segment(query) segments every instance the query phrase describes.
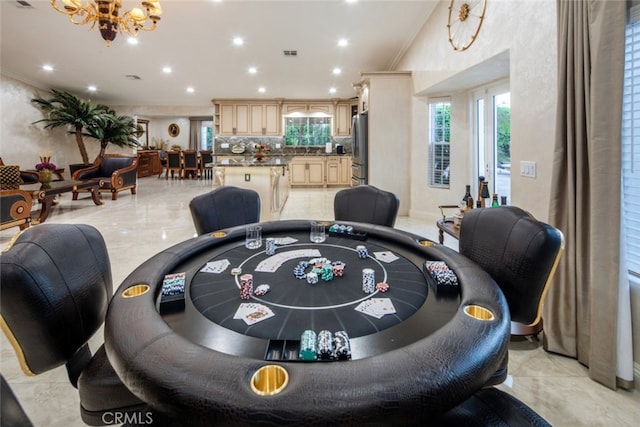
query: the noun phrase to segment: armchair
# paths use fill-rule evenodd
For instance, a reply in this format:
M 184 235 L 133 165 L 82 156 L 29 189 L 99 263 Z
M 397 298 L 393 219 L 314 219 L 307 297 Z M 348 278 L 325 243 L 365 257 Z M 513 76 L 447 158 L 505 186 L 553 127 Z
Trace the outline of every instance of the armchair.
M 118 192 L 125 190 L 131 190 L 131 194 L 136 194 L 137 180 L 138 156 L 131 156 L 106 155 L 97 159 L 93 166 L 75 171 L 72 177 L 75 180 L 79 180 L 100 179 L 100 189 L 109 189 L 112 194 L 112 200 L 117 200 Z M 79 190 L 73 192 L 73 200 L 77 200 Z
M 31 215 L 32 199 L 31 194 L 23 190 L 16 189 L 10 190 L 0 190 L 0 230 L 17 226 L 22 230 L 28 228 L 31 222 Z

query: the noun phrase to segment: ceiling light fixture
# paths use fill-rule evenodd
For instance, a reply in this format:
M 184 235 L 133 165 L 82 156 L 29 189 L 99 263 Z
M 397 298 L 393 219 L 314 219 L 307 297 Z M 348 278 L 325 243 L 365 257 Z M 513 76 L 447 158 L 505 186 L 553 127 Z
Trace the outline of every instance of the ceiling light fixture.
M 195 91 L 196 90 L 192 87 L 187 87 L 186 90 L 188 93 L 194 93 Z
M 240 37 L 235 37 L 233 40 L 233 44 L 237 46 L 240 46 L 244 44 L 244 40 Z
M 254 67 L 249 67 L 248 72 L 250 74 L 255 74 L 257 73 L 257 69 Z
M 47 64 L 43 65 L 42 69 L 46 71 L 53 71 L 53 66 L 49 65 L 50 64 Z
M 335 87 L 331 87 L 329 90 L 329 92 L 333 94 L 337 92 L 336 88 Z
M 122 6 L 122 0 L 51 0 L 52 7 L 59 12 L 66 14 L 72 23 L 78 25 L 91 24 L 91 29 L 97 24 L 102 37 L 106 42 L 108 47 L 119 32 L 133 36 L 137 36 L 139 30 L 148 31 L 154 31 L 162 13 L 162 9 L 158 0 L 142 0 L 143 9 L 136 7 L 126 11 L 120 15 L 120 10 Z
M 348 40 L 346 39 L 340 39 L 338 42 L 338 46 L 342 47 L 346 47 L 348 44 Z
M 172 68 L 168 66 L 164 66 L 162 69 L 163 73 L 168 74 L 170 74 L 172 72 Z
M 91 85 L 87 87 L 87 90 L 90 92 L 95 92 L 97 91 L 97 87 L 92 85 Z
M 264 87 L 259 87 L 258 90 L 258 92 L 263 93 L 267 92 L 266 91 L 266 88 Z
M 342 70 L 341 69 L 336 67 L 336 68 L 333 69 L 333 73 L 334 75 L 338 75 L 341 74 Z

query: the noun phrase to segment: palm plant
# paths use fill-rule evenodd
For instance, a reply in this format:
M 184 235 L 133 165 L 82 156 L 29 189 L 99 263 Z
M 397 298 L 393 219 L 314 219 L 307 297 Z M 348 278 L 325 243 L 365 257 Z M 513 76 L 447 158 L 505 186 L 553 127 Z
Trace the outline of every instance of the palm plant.
M 103 157 L 109 143 L 113 144 L 120 147 L 138 147 L 138 142 L 137 137 L 140 131 L 134 118 L 126 115 L 118 116 L 112 111 L 108 110 L 107 113 L 98 117 L 90 125 L 85 128 L 87 130 L 82 134 L 100 141 L 100 151 L 97 157 Z
M 68 133 L 75 135 L 76 142 L 82 158 L 83 163 L 88 164 L 89 162 L 88 154 L 83 139 L 83 129 L 90 127 L 94 122 L 104 120 L 104 116 L 109 113 L 109 108 L 104 105 L 91 103 L 90 101 L 81 99 L 70 93 L 53 89 L 52 88 L 51 93 L 53 95 L 51 99 L 46 99 L 39 97 L 32 99 L 31 102 L 40 108 L 45 116 L 44 118 L 33 123 L 46 122 L 45 128 L 54 128 L 64 126 L 72 126 L 74 129 Z

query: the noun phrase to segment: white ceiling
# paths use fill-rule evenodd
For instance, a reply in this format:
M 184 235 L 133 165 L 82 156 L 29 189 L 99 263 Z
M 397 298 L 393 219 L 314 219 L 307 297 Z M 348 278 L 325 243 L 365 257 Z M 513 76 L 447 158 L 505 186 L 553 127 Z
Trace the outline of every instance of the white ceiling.
M 392 70 L 439 0 L 361 0 L 353 4 L 342 0 L 221 1 L 205 0 L 160 0 L 164 13 L 156 31 L 140 33 L 136 47 L 127 43 L 127 37 L 119 34 L 109 48 L 101 38 L 98 29 L 70 24 L 66 16 L 52 9 L 49 0 L 27 0 L 31 7 L 24 7 L 14 0 L 0 0 L 1 73 L 38 87 L 66 90 L 108 105 L 210 106 L 212 98 L 271 98 L 304 99 L 351 98 L 356 95 L 352 84 L 360 80 L 360 72 Z M 139 1 L 123 0 L 123 10 L 139 6 Z M 242 36 L 246 43 L 240 47 L 232 45 L 232 38 Z M 337 46 L 339 38 L 348 38 L 349 44 L 345 49 Z M 283 50 L 297 50 L 297 57 L 284 57 Z M 41 68 L 46 62 L 54 67 L 54 72 L 45 72 Z M 169 76 L 162 73 L 162 66 L 170 66 L 174 70 Z M 253 76 L 247 72 L 248 66 L 255 66 L 259 72 Z M 88 85 L 95 85 L 98 91 L 93 94 L 87 92 Z M 343 70 L 338 77 L 331 73 L 336 66 Z M 138 75 L 141 80 L 130 80 L 127 75 Z M 186 86 L 194 87 L 195 93 L 186 93 Z M 257 92 L 259 85 L 266 88 L 264 95 Z M 335 94 L 328 93 L 331 86 L 338 90 Z

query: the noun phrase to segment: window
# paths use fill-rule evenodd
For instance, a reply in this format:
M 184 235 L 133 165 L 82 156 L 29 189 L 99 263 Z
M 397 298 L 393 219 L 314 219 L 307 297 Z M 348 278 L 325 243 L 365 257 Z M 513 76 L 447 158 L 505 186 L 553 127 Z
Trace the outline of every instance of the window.
M 306 116 L 304 117 L 285 117 L 285 145 L 290 146 L 303 146 L 324 145 L 331 142 L 332 117 L 314 117 Z
M 451 106 L 449 101 L 437 101 L 429 104 L 429 121 L 430 125 L 429 140 L 429 160 L 428 169 L 429 173 L 428 182 L 429 186 L 436 187 L 449 188 L 450 176 L 450 116 Z
M 213 150 L 213 121 L 202 121 L 200 129 L 200 149 L 205 150 Z
M 634 22 L 627 25 L 623 101 L 622 132 L 622 172 L 624 201 L 623 210 L 627 250 L 627 265 L 632 276 L 640 277 L 640 22 Z

